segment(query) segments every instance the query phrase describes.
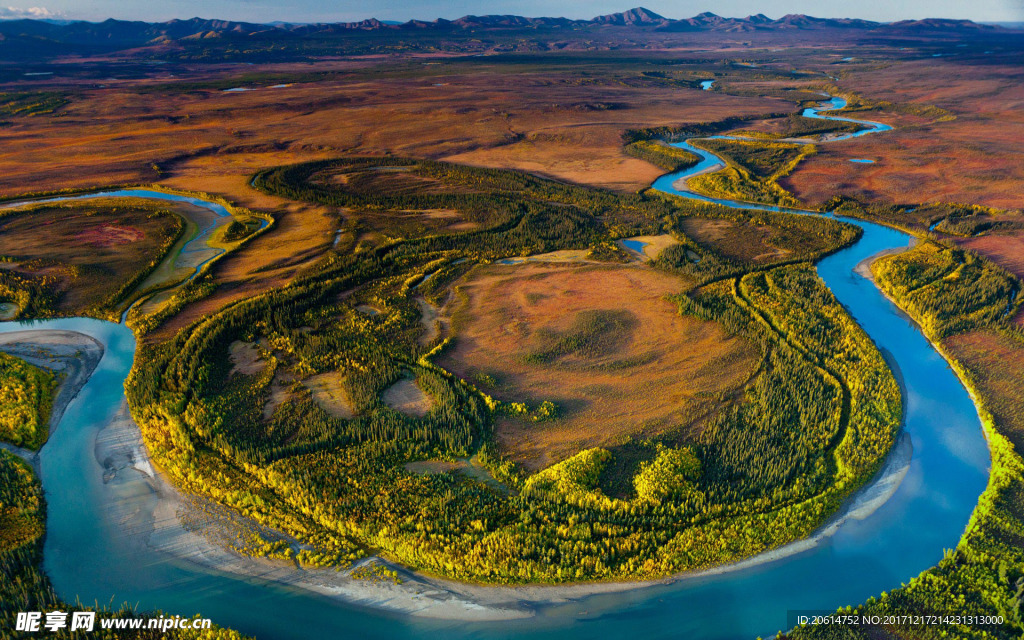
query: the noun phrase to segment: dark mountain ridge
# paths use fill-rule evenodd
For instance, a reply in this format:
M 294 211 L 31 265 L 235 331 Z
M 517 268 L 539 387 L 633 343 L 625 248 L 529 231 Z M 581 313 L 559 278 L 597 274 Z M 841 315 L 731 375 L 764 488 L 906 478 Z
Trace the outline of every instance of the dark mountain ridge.
M 1015 39 L 1021 32 L 962 20 L 930 19 L 885 23 L 854 19 L 830 19 L 801 15 L 788 15 L 774 20 L 760 13 L 743 18 L 727 18 L 708 12 L 684 19 L 670 19 L 640 6 L 632 10 L 581 20 L 558 17 L 527 17 L 515 15 L 467 15 L 457 19 L 413 20 L 398 24 L 371 18 L 354 22 L 324 23 L 262 23 L 196 18 L 153 23 L 110 19 L 100 22 L 61 22 L 28 19 L 0 21 L 0 61 L 37 66 L 58 58 L 118 55 L 122 59 L 206 62 L 248 61 L 292 61 L 323 57 L 420 52 L 501 53 L 530 51 L 605 50 L 634 47 L 641 41 L 677 42 L 703 34 L 765 39 L 797 37 L 855 39 L 862 40 L 904 38 L 911 47 L 924 36 L 956 40 L 986 38 L 998 33 Z
M 729 32 L 840 28 L 844 29 L 919 30 L 982 30 L 999 28 L 965 20 L 927 19 L 885 23 L 856 19 L 831 19 L 800 15 L 789 15 L 773 20 L 761 14 L 740 18 L 726 18 L 707 11 L 687 19 L 668 19 L 641 6 L 627 11 L 599 16 L 587 21 L 556 17 L 527 17 L 515 15 L 468 15 L 455 20 L 438 19 L 433 21 L 411 20 L 399 25 L 372 18 L 356 22 L 301 24 L 279 23 L 267 24 L 196 18 L 155 23 L 109 19 L 99 23 L 81 21 L 65 23 L 25 19 L 0 22 L 0 34 L 7 37 L 39 38 L 65 44 L 138 46 L 150 43 L 209 37 L 250 37 L 256 35 L 281 37 L 326 35 L 357 31 L 439 31 L 526 29 L 566 29 L 592 27 L 627 27 L 673 31 L 722 31 Z

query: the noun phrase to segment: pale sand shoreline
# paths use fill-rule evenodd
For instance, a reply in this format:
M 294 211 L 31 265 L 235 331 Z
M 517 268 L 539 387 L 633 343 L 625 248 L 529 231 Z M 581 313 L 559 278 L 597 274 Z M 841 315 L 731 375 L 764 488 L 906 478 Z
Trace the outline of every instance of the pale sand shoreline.
M 0 351 L 20 358 L 34 365 L 63 376 L 55 393 L 48 425 L 48 438 L 55 433 L 69 403 L 75 398 L 86 383 L 101 360 L 105 350 L 102 344 L 90 336 L 73 331 L 28 329 L 23 331 L 0 333 Z M 38 476 L 39 470 L 39 456 L 37 452 L 0 442 L 0 447 L 22 458 L 32 466 Z
M 722 163 L 716 163 L 702 170 L 678 179 L 672 183 L 672 188 L 680 192 L 684 192 L 693 193 L 693 191 L 689 186 L 688 181 L 692 178 L 702 175 L 719 171 L 725 169 L 726 165 Z
M 881 258 L 902 253 L 913 248 L 918 244 L 919 240 L 916 236 L 912 236 L 908 245 L 904 247 L 896 247 L 884 250 L 870 256 L 860 261 L 854 268 L 854 272 L 874 283 L 875 281 L 871 268 L 874 262 Z
M 912 453 L 909 438 L 901 437 L 874 479 L 848 499 L 840 511 L 810 537 L 735 563 L 650 581 L 557 585 L 491 586 L 463 583 L 419 574 L 376 557 L 358 563 L 379 562 L 398 572 L 402 583 L 353 579 L 350 570 L 302 569 L 291 562 L 250 558 L 227 548 L 224 544 L 246 529 L 271 535 L 275 533 L 251 522 L 229 509 L 180 492 L 152 465 L 139 430 L 123 402 L 121 409 L 96 436 L 95 459 L 102 469 L 106 488 L 104 516 L 119 526 L 127 554 L 137 554 L 140 561 L 151 562 L 154 551 L 166 555 L 169 560 L 205 570 L 270 581 L 286 587 L 307 590 L 345 603 L 429 618 L 470 621 L 510 620 L 535 616 L 539 607 L 575 601 L 590 596 L 672 584 L 691 577 L 717 575 L 753 567 L 807 551 L 826 540 L 849 518 L 865 519 L 895 492 L 908 469 Z M 50 333 L 44 330 L 19 338 L 20 344 L 45 344 Z M 92 371 L 87 362 L 83 361 L 82 371 Z
M 864 519 L 889 499 L 897 489 L 908 471 L 912 454 L 910 439 L 902 435 L 873 480 L 851 497 L 838 513 L 810 537 L 732 564 L 651 581 L 596 583 L 554 586 L 541 585 L 491 586 L 463 583 L 422 575 L 378 558 L 372 558 L 363 562 L 379 562 L 398 572 L 403 584 L 352 579 L 348 573 L 327 569 L 301 569 L 290 563 L 245 557 L 211 542 L 209 538 L 219 536 L 222 522 L 205 521 L 197 527 L 186 527 L 182 522 L 197 513 L 196 504 L 180 493 L 158 473 L 153 475 L 140 438 L 132 443 L 136 456 L 134 465 L 159 497 L 151 518 L 152 531 L 147 544 L 152 548 L 205 568 L 272 581 L 284 585 L 308 590 L 349 603 L 430 618 L 473 621 L 507 620 L 534 616 L 538 607 L 569 602 L 590 596 L 671 584 L 687 578 L 716 575 L 746 569 L 808 551 L 826 540 L 848 519 Z M 133 438 L 137 430 L 129 417 L 114 428 Z

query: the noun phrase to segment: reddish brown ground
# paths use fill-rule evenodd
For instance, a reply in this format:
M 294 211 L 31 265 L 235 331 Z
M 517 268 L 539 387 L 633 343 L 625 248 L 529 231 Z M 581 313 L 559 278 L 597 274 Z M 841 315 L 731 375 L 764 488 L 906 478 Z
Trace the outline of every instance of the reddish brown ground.
M 108 247 L 140 241 L 146 235 L 140 229 L 115 225 L 100 225 L 84 229 L 77 235 L 77 240 L 89 245 L 97 247 Z
M 0 254 L 11 261 L 2 264 L 5 270 L 33 279 L 50 278 L 52 290 L 57 294 L 56 309 L 65 312 L 78 312 L 104 302 L 124 285 L 137 272 L 163 253 L 162 239 L 172 235 L 177 223 L 172 215 L 154 215 L 156 209 L 147 205 L 128 206 L 118 201 L 97 200 L 68 206 L 39 206 L 22 213 L 8 213 L 0 218 Z
M 972 373 L 984 399 L 985 407 L 993 414 L 999 431 L 1009 437 L 1019 452 L 1024 451 L 1024 415 L 1020 412 L 1024 402 L 1024 387 L 1020 383 L 1020 371 L 1024 370 L 1024 344 L 1012 338 L 995 331 L 976 331 L 946 339 L 945 344 L 955 358 L 967 366 Z
M 114 81 L 105 89 L 91 87 L 62 110 L 61 117 L 22 118 L 0 129 L 0 194 L 154 181 L 170 187 L 217 194 L 246 207 L 274 214 L 277 227 L 216 264 L 212 274 L 222 283 L 213 295 L 189 306 L 154 335 L 157 340 L 233 301 L 288 283 L 299 270 L 321 257 L 330 247 L 339 222 L 339 211 L 259 194 L 248 185 L 251 175 L 260 168 L 345 154 L 397 154 L 451 159 L 474 164 L 520 168 L 559 178 L 630 191 L 647 186 L 661 171 L 622 152 L 621 134 L 626 128 L 668 124 L 780 109 L 778 100 L 735 97 L 690 90 L 666 91 L 657 87 L 631 88 L 613 82 L 578 85 L 546 72 L 521 73 L 515 79 L 505 72 L 469 69 L 464 75 L 447 75 L 443 87 L 434 87 L 435 77 L 393 78 L 364 76 L 239 93 L 209 91 L 137 93 L 138 85 L 152 90 L 153 82 Z M 607 112 L 582 111 L 573 104 L 618 103 L 622 108 Z M 319 68 L 366 66 L 362 63 L 323 63 Z M 519 143 L 507 144 L 512 135 L 524 137 Z M 278 71 L 292 68 L 272 65 L 266 68 Z M 240 72 L 238 66 L 217 73 Z
M 161 329 L 159 338 L 234 301 L 286 283 L 329 250 L 341 213 L 330 208 L 291 202 L 257 193 L 247 184 L 254 170 L 280 164 L 348 154 L 399 154 L 526 170 L 554 178 L 631 192 L 647 186 L 662 171 L 621 152 L 624 130 L 796 110 L 780 89 L 819 86 L 821 76 L 766 79 L 734 65 L 737 58 L 775 59 L 763 67 L 785 72 L 797 68 L 844 74 L 838 84 L 869 99 L 943 107 L 958 117 L 952 121 L 895 113 L 863 114 L 898 125 L 898 131 L 827 145 L 797 169 L 784 185 L 815 204 L 838 193 L 896 202 L 951 200 L 1013 208 L 1021 205 L 1024 165 L 1012 161 L 1024 136 L 1023 93 L 1016 65 L 970 65 L 955 58 L 901 60 L 898 45 L 853 43 L 846 32 L 796 32 L 785 34 L 667 34 L 648 30 L 626 33 L 640 49 L 624 57 L 708 59 L 707 68 L 732 95 L 643 79 L 636 67 L 617 67 L 612 55 L 593 69 L 571 64 L 541 64 L 526 56 L 521 64 L 495 64 L 483 59 L 450 64 L 438 56 L 369 57 L 296 64 L 182 66 L 171 71 L 149 68 L 141 79 L 74 80 L 60 77 L 5 83 L 0 90 L 71 90 L 71 102 L 54 116 L 9 116 L 0 128 L 0 196 L 45 190 L 144 182 L 212 193 L 276 216 L 277 228 L 220 262 L 213 272 L 221 284 L 212 296 L 191 306 Z M 239 93 L 175 85 L 262 72 L 305 73 L 312 71 L 339 72 L 327 79 Z M 836 67 L 830 63 L 852 50 L 860 57 L 877 56 L 887 64 Z M 848 163 L 850 157 L 878 158 L 874 166 Z M 756 97 L 767 90 L 776 97 Z
M 1011 235 L 985 235 L 957 242 L 962 246 L 981 253 L 1008 271 L 1024 279 L 1024 234 L 1017 234 Z
M 631 190 L 646 186 L 659 172 L 621 152 L 620 133 L 627 128 L 706 120 L 780 109 L 780 101 L 730 96 L 687 89 L 636 88 L 609 83 L 578 85 L 542 72 L 511 74 L 470 69 L 462 76 L 446 76 L 444 86 L 433 87 L 435 77 L 353 79 L 300 84 L 286 88 L 234 93 L 210 90 L 137 94 L 129 82 L 87 91 L 64 109 L 61 118 L 33 117 L 0 129 L 0 167 L 14 169 L 0 173 L 0 194 L 141 181 L 175 182 L 195 171 L 227 175 L 282 163 L 343 154 L 401 154 L 525 168 L 568 179 Z M 607 112 L 581 110 L 573 105 L 612 102 L 621 107 Z M 523 141 L 509 145 L 510 136 L 520 135 Z
M 699 218 L 691 218 L 683 221 L 682 229 L 685 234 L 700 244 L 712 247 L 726 257 L 737 261 L 754 263 L 767 262 L 784 257 L 791 252 L 787 249 L 782 249 L 772 244 L 772 240 L 779 236 L 778 231 L 769 227 L 744 224 L 736 221 Z
M 217 262 L 211 272 L 221 283 L 214 295 L 190 305 L 182 312 L 161 326 L 154 335 L 154 340 L 168 337 L 180 328 L 219 309 L 226 304 L 264 292 L 271 288 L 284 285 L 302 268 L 322 256 L 331 246 L 339 221 L 339 214 L 330 208 L 291 201 L 260 193 L 249 186 L 250 175 L 259 168 L 292 161 L 293 157 L 287 154 L 262 154 L 216 158 L 208 157 L 192 159 L 180 165 L 175 175 L 162 181 L 166 186 L 226 195 L 239 205 L 274 214 L 276 226 L 268 233 L 258 237 Z
M 719 325 L 679 315 L 677 306 L 663 297 L 681 292 L 687 284 L 676 277 L 639 265 L 617 266 L 531 263 L 513 266 L 498 265 L 474 270 L 460 287 L 466 294 L 465 303 L 456 306 L 452 319 L 456 342 L 438 363 L 502 400 L 536 405 L 545 400 L 557 404 L 561 415 L 554 421 L 536 422 L 524 419 L 502 419 L 495 425 L 495 434 L 502 451 L 531 469 L 540 469 L 588 447 L 619 445 L 628 437 L 671 433 L 685 439 L 698 430 L 708 415 L 721 408 L 718 394 L 732 395 L 748 378 L 757 361 L 756 349 L 739 338 L 729 337 Z M 625 339 L 588 356 L 570 356 L 538 364 L 527 359 L 545 340 L 545 332 L 566 332 L 583 312 L 598 310 L 630 313 L 636 324 L 621 336 Z
M 961 202 L 1011 209 L 1024 204 L 1024 164 L 1009 160 L 1020 154 L 1020 141 L 1024 139 L 1024 86 L 1020 82 L 1019 67 L 960 63 L 943 58 L 898 63 L 870 73 L 852 74 L 843 80 L 842 85 L 872 99 L 941 107 L 956 115 L 956 120 L 928 123 L 928 118 L 865 113 L 864 117 L 898 125 L 895 131 L 819 146 L 819 154 L 806 160 L 782 185 L 813 204 L 822 202 L 839 193 L 890 203 Z M 876 159 L 875 164 L 849 163 L 850 158 Z
M 965 248 L 972 250 L 991 260 L 1001 267 L 1019 278 L 1024 278 L 1024 231 L 1020 230 L 1002 231 L 992 233 L 986 233 L 976 237 L 956 240 L 957 244 Z M 1024 220 L 1024 215 L 1012 215 L 1000 216 L 996 219 L 1020 222 Z M 1016 323 L 1024 326 L 1024 308 L 1013 318 Z

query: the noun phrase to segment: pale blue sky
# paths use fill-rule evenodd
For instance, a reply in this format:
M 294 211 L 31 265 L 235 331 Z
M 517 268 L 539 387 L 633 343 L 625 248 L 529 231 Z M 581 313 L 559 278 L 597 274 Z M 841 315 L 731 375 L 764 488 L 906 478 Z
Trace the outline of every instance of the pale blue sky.
M 323 21 L 352 21 L 370 17 L 386 20 L 453 18 L 468 14 L 510 13 L 531 16 L 563 16 L 573 18 L 590 18 L 596 15 L 624 10 L 639 4 L 668 17 L 683 18 L 705 11 L 712 11 L 720 15 L 741 17 L 754 13 L 764 13 L 773 19 L 788 13 L 802 13 L 822 17 L 854 17 L 884 21 L 930 17 L 966 18 L 978 21 L 1024 21 L 1024 0 L 664 0 L 497 0 L 386 0 L 382 2 L 368 2 L 364 0 L 164 0 L 160 2 L 140 2 L 136 0 L 31 0 L 17 7 L 0 7 L 0 17 L 57 17 L 73 19 L 101 20 L 110 17 L 141 20 L 162 20 L 195 16 L 261 22 L 280 20 L 298 22 Z

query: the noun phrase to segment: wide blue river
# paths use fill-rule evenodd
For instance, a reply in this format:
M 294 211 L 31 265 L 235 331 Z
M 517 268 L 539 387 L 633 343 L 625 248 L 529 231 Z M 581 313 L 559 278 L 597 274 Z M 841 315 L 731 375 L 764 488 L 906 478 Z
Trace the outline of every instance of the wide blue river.
M 87 319 L 64 319 L 31 323 L 31 328 L 69 329 L 92 335 L 106 345 L 106 353 L 94 375 L 66 411 L 62 423 L 41 452 L 41 474 L 49 508 L 44 556 L 46 569 L 62 598 L 90 603 L 133 602 L 141 608 L 185 615 L 197 614 L 262 639 L 351 638 L 382 639 L 580 639 L 633 637 L 726 640 L 767 636 L 791 626 L 795 611 L 831 611 L 892 589 L 937 563 L 945 549 L 954 548 L 986 483 L 989 457 L 976 410 L 960 381 L 920 332 L 867 280 L 853 272 L 856 264 L 882 250 L 907 246 L 910 237 L 893 229 L 857 220 L 845 220 L 864 229 L 861 241 L 819 262 L 818 271 L 837 298 L 892 361 L 905 389 L 904 449 L 913 448 L 901 482 L 889 498 L 872 512 L 840 521 L 834 532 L 808 549 L 773 560 L 717 574 L 685 578 L 670 584 L 599 596 L 538 609 L 536 617 L 506 622 L 479 623 L 429 620 L 348 605 L 307 592 L 261 581 L 201 570 L 154 551 L 138 550 L 124 544 L 116 522 L 104 517 L 103 471 L 94 454 L 97 432 L 124 404 L 123 382 L 131 366 L 135 344 L 133 334 L 122 325 Z M 687 197 L 697 197 L 672 187 L 680 179 L 719 161 L 711 155 L 680 142 L 706 159 L 698 167 L 659 179 L 653 187 Z M 806 115 L 821 117 L 818 112 L 843 106 L 834 100 Z M 1 332 L 28 328 L 24 323 L 2 323 Z M 884 131 L 884 125 L 865 124 L 870 131 Z M 763 208 L 743 203 L 726 202 L 739 208 Z

